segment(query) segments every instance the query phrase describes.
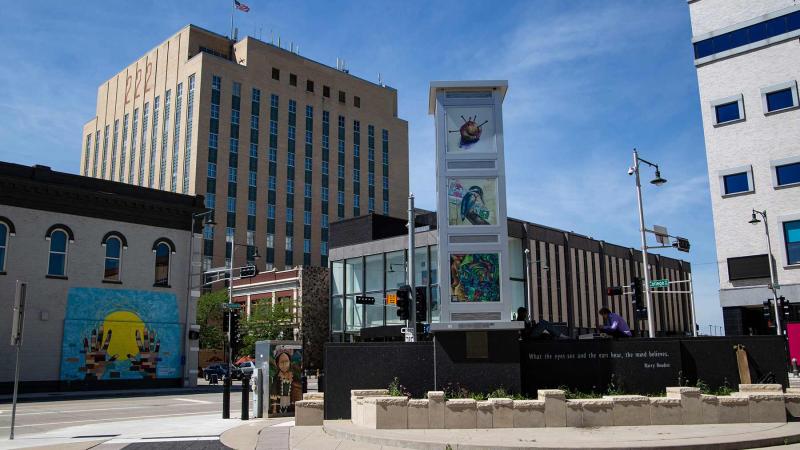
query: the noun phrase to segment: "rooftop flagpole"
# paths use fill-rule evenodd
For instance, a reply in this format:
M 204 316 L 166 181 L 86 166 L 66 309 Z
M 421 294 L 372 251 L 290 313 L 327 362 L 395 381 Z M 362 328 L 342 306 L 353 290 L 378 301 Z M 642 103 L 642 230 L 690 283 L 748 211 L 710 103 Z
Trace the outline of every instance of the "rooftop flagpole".
M 235 0 L 232 0 L 231 6 L 232 4 L 231 15 L 231 19 L 230 36 L 229 34 L 230 39 L 234 39 L 234 34 L 233 36 L 234 30 L 234 16 L 236 7 L 235 4 Z

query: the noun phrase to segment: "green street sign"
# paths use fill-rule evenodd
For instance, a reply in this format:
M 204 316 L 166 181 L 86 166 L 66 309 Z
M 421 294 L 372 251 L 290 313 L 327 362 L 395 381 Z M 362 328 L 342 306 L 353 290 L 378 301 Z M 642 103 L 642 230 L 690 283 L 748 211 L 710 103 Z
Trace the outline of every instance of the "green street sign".
M 241 304 L 235 303 L 229 303 L 225 304 L 225 307 L 229 309 L 239 309 L 241 308 Z
M 669 280 L 667 279 L 660 279 L 658 280 L 651 280 L 650 283 L 650 287 L 653 288 L 665 288 L 669 286 Z

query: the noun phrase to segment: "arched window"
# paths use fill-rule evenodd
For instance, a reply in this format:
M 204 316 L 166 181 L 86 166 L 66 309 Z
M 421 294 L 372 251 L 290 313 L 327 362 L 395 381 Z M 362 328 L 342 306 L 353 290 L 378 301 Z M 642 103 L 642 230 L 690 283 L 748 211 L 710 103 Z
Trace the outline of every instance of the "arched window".
M 154 285 L 157 286 L 168 287 L 169 283 L 170 261 L 171 255 L 175 250 L 174 246 L 170 240 L 163 238 L 156 241 L 153 247 L 153 251 L 155 254 L 155 280 Z
M 66 277 L 67 260 L 69 239 L 67 232 L 64 229 L 56 228 L 49 233 L 50 245 L 49 254 L 48 275 L 53 276 Z
M 122 252 L 122 242 L 118 237 L 112 236 L 106 240 L 105 245 L 104 277 L 104 280 L 111 281 L 120 281 L 121 260 Z
M 0 273 L 6 272 L 6 256 L 8 243 L 9 233 L 9 228 L 4 222 L 0 222 Z

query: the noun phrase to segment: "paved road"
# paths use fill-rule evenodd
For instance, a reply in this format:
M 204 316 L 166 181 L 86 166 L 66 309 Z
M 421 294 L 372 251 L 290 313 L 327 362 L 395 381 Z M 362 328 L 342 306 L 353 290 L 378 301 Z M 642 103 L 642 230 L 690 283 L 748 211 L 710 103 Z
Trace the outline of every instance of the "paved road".
M 19 436 L 52 431 L 56 429 L 96 423 L 159 418 L 184 417 L 195 415 L 221 414 L 222 394 L 218 392 L 206 393 L 200 391 L 196 393 L 184 393 L 173 395 L 162 395 L 89 399 L 81 398 L 21 403 L 17 405 L 16 432 Z M 7 435 L 10 429 L 11 413 L 11 403 L 0 403 L 0 435 Z M 237 384 L 231 394 L 231 417 L 240 418 L 241 398 L 241 388 Z

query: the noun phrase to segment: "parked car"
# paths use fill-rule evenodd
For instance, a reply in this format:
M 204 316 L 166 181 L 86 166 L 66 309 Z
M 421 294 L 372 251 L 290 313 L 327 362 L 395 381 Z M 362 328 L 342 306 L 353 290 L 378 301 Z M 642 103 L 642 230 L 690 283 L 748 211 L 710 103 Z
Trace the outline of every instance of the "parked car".
M 216 375 L 219 380 L 223 380 L 227 376 L 228 370 L 228 365 L 223 363 L 219 364 L 214 364 L 207 367 L 203 369 L 203 376 L 206 381 L 210 380 L 212 375 Z
M 253 373 L 256 366 L 255 366 L 254 362 L 250 361 L 246 361 L 237 366 L 234 367 L 232 375 L 232 379 L 241 380 L 245 375 L 252 376 Z

